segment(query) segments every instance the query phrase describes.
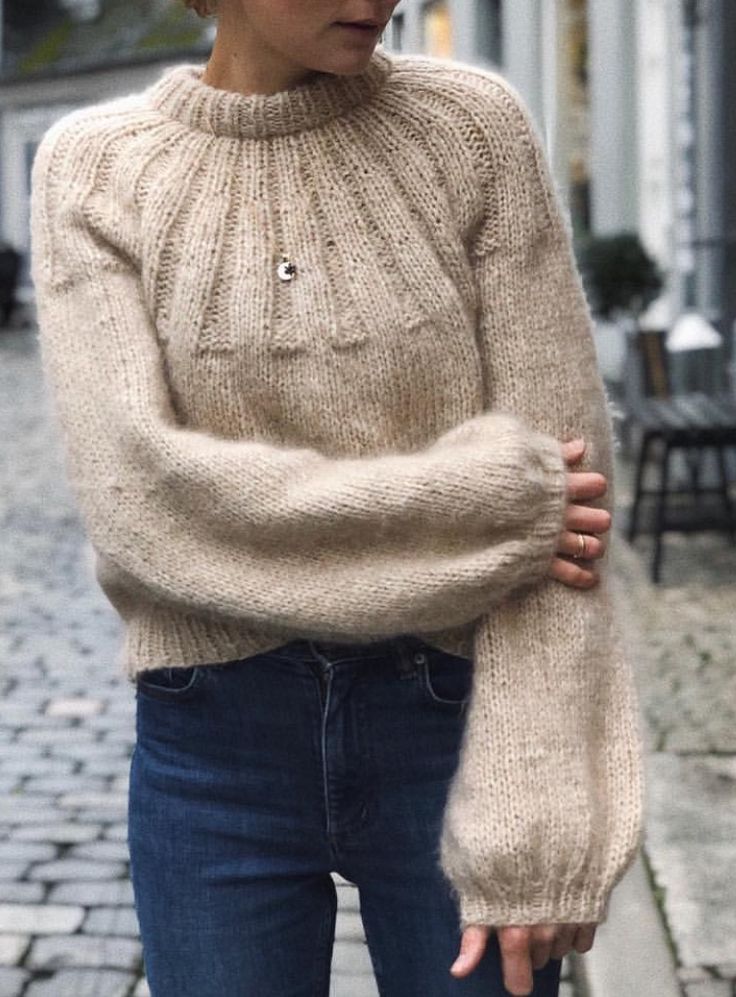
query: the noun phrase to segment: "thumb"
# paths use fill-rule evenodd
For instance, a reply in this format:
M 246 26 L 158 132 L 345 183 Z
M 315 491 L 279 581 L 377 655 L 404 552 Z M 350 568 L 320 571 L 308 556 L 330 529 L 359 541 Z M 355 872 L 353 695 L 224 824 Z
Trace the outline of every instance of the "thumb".
M 463 932 L 460 945 L 460 953 L 450 968 L 452 974 L 460 977 L 465 976 L 472 972 L 480 962 L 485 951 L 490 930 L 490 926 L 478 925 L 468 925 Z

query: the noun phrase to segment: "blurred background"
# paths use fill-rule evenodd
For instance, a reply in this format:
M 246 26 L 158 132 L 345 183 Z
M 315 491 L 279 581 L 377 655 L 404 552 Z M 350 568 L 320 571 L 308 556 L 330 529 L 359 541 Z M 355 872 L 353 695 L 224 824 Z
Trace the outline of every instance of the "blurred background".
M 576 236 L 636 233 L 664 271 L 665 287 L 648 316 L 655 324 L 669 324 L 685 307 L 697 307 L 724 335 L 723 351 L 708 358 L 724 377 L 733 357 L 733 323 L 736 316 L 736 130 L 733 126 L 736 78 L 732 47 L 736 31 L 736 4 L 726 0 L 402 0 L 382 42 L 395 51 L 424 51 L 501 69 L 522 92 L 543 133 L 561 193 L 568 204 Z M 29 171 L 35 147 L 44 130 L 63 112 L 87 102 L 146 86 L 171 60 L 205 58 L 214 36 L 214 20 L 201 20 L 170 0 L 4 0 L 0 105 L 2 132 L 1 236 L 23 253 L 18 296 L 24 301 L 33 297 L 27 272 Z M 619 372 L 623 344 L 612 333 L 605 351 L 606 373 L 613 379 Z
M 620 535 L 612 554 L 620 616 L 639 687 L 647 755 L 647 830 L 641 857 L 614 893 L 611 912 L 590 953 L 564 962 L 566 997 L 734 997 L 736 993 L 736 551 L 733 482 L 736 475 L 736 2 L 732 0 L 402 0 L 382 41 L 388 50 L 453 58 L 502 72 L 520 90 L 536 120 L 572 230 L 578 261 L 594 316 L 598 362 L 607 387 L 617 434 L 616 522 Z M 168 0 L 3 0 L 0 36 L 0 424 L 2 465 L 0 575 L 0 997 L 140 997 L 148 993 L 129 883 L 125 823 L 128 764 L 134 739 L 132 691 L 113 670 L 119 638 L 118 623 L 92 580 L 88 551 L 67 485 L 59 444 L 41 380 L 28 258 L 29 174 L 38 141 L 55 120 L 75 107 L 144 88 L 173 62 L 206 62 L 216 26 Z M 376 994 L 351 885 L 342 881 L 333 991 L 341 997 Z

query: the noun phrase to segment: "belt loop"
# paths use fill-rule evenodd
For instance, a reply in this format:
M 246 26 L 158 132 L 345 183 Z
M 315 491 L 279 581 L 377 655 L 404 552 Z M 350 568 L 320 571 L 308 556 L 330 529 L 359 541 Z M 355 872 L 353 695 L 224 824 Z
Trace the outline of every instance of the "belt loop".
M 315 642 L 309 639 L 307 642 L 310 652 L 313 657 L 315 666 L 322 672 L 326 673 L 331 666 L 331 662 L 329 660 L 317 647 Z
M 417 670 L 417 663 L 415 655 L 412 637 L 409 635 L 400 635 L 395 639 L 395 643 L 397 654 L 397 669 L 400 675 L 407 676 L 415 674 Z

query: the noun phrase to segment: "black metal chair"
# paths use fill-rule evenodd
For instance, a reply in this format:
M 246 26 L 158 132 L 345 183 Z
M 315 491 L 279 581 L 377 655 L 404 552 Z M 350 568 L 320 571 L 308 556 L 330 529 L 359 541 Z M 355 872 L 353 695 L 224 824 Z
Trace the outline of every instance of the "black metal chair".
M 21 260 L 20 253 L 7 243 L 0 243 L 0 327 L 4 327 L 9 324 L 17 304 L 16 296 Z
M 673 393 L 671 389 L 669 356 L 665 343 L 666 330 L 646 331 L 640 330 L 630 335 L 625 366 L 624 403 L 628 425 L 626 430 L 637 429 L 639 437 L 633 498 L 627 532 L 628 541 L 633 543 L 640 531 L 640 516 L 643 498 L 652 496 L 656 499 L 653 524 L 654 542 L 651 576 L 655 583 L 660 581 L 663 556 L 663 537 L 666 532 L 684 532 L 712 530 L 725 531 L 731 543 L 736 543 L 736 517 L 730 493 L 726 449 L 736 445 L 736 400 L 726 392 L 709 395 L 703 392 Z M 672 486 L 672 456 L 678 450 L 682 452 L 688 474 L 688 487 L 680 488 Z M 672 518 L 670 497 L 684 494 L 691 496 L 689 518 Z M 702 462 L 704 454 L 710 448 L 714 452 L 717 483 L 705 485 L 702 478 Z M 643 486 L 647 467 L 653 461 L 657 468 L 657 487 L 648 489 Z M 702 499 L 710 494 L 719 496 L 722 515 L 716 515 Z

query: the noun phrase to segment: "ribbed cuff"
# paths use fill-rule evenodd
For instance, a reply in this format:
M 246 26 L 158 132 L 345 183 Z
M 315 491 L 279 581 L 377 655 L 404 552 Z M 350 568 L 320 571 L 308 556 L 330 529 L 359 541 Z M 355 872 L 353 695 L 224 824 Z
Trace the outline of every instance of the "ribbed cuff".
M 510 480 L 507 501 L 518 503 L 517 518 L 525 536 L 530 539 L 527 560 L 531 561 L 532 571 L 527 573 L 537 581 L 546 574 L 557 550 L 559 534 L 563 528 L 567 503 L 567 469 L 560 441 L 549 435 L 530 428 L 516 416 L 510 413 L 486 410 L 447 430 L 434 444 L 439 447 L 452 446 L 467 441 L 479 447 L 507 447 L 517 463 L 514 472 L 520 483 L 518 488 L 512 487 L 516 483 Z M 498 474 L 497 469 L 491 468 L 491 474 Z
M 559 536 L 564 527 L 567 504 L 567 467 L 563 456 L 561 444 L 551 437 L 541 433 L 531 432 L 529 444 L 535 448 L 542 476 L 543 494 L 537 514 L 533 520 L 530 532 L 535 539 L 534 550 L 530 556 L 531 561 L 537 565 L 539 578 L 546 576 L 557 552 L 559 544 Z
M 557 886 L 548 896 L 502 900 L 497 897 L 491 898 L 472 892 L 461 892 L 458 897 L 461 930 L 472 924 L 491 926 L 550 924 L 557 923 L 602 923 L 607 919 L 609 891 L 587 891 L 583 893 L 569 893 L 561 895 Z

